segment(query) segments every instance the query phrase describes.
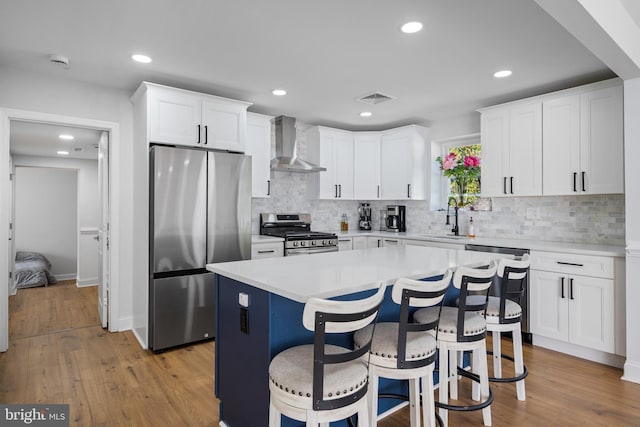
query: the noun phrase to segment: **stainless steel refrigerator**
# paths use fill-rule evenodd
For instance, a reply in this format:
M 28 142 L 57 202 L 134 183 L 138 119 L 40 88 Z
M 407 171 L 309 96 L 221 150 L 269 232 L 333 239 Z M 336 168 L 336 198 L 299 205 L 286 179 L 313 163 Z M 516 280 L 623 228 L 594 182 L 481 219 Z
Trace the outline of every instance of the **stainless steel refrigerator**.
M 156 145 L 150 147 L 150 264 L 149 347 L 154 351 L 215 337 L 215 297 L 214 275 L 205 269 L 205 264 L 248 259 L 251 253 L 251 157 L 240 154 Z

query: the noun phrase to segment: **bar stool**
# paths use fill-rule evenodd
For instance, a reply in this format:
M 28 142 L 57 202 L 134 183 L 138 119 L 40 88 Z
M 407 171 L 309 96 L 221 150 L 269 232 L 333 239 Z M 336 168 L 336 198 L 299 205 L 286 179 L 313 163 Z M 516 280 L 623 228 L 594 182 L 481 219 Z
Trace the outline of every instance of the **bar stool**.
M 270 403 L 269 412 L 269 427 L 280 427 L 282 414 L 294 419 L 306 422 L 307 426 L 328 426 L 329 422 L 347 418 L 358 413 L 358 427 L 369 427 L 366 395 L 368 378 L 367 354 L 370 348 L 371 338 L 361 348 L 354 350 L 340 346 L 328 344 L 328 334 L 345 334 L 362 329 L 373 322 L 376 318 L 385 293 L 385 285 L 381 283 L 376 293 L 368 298 L 352 301 L 338 301 L 312 298 L 305 305 L 303 313 L 303 324 L 305 328 L 314 332 L 314 343 L 292 347 L 277 354 L 270 363 L 269 370 Z
M 517 399 L 522 401 L 526 400 L 524 380 L 528 374 L 523 358 L 521 327 L 521 321 L 522 309 L 520 303 L 525 291 L 527 277 L 530 265 L 529 254 L 524 254 L 520 260 L 506 259 L 501 259 L 498 265 L 496 286 L 499 286 L 499 297 L 490 296 L 486 312 L 487 331 L 492 333 L 493 349 L 494 376 L 488 379 L 494 382 L 516 382 Z M 511 332 L 514 352 L 513 358 L 501 353 L 501 332 Z M 515 373 L 514 377 L 502 377 L 502 358 L 513 361 Z
M 487 307 L 488 293 L 497 271 L 497 262 L 492 260 L 487 268 L 473 268 L 461 266 L 456 269 L 453 278 L 454 287 L 460 290 L 459 303 L 458 307 L 442 307 L 438 326 L 437 345 L 439 349 L 438 361 L 439 365 L 439 400 L 436 405 L 444 425 L 448 424 L 448 409 L 461 411 L 482 410 L 484 426 L 491 426 L 491 411 L 490 406 L 493 400 L 493 396 L 489 387 L 486 345 L 486 322 L 483 314 Z M 461 406 L 448 404 L 449 380 L 457 384 L 458 373 L 469 377 L 480 384 L 479 397 L 474 384 L 473 399 L 482 401 L 476 405 Z M 432 323 L 438 314 L 438 308 L 431 307 L 418 310 L 414 313 L 414 321 L 418 323 Z M 457 352 L 472 351 L 472 363 L 473 375 L 457 367 L 456 358 Z M 457 398 L 457 386 L 455 386 L 456 394 Z
M 441 279 L 436 281 L 421 281 L 402 278 L 396 281 L 392 290 L 392 300 L 400 306 L 399 315 L 399 322 L 380 322 L 359 331 L 354 335 L 355 348 L 361 348 L 367 344 L 369 337 L 374 329 L 370 352 L 369 373 L 369 390 L 368 395 L 371 426 L 377 425 L 378 391 L 378 381 L 380 377 L 398 380 L 409 380 L 409 392 L 411 427 L 420 427 L 420 387 L 422 391 L 422 405 L 424 425 L 430 427 L 435 425 L 435 411 L 433 374 L 437 352 L 436 338 L 439 316 L 429 323 L 419 324 L 410 322 L 410 307 L 433 307 L 439 310 L 452 277 L 452 270 L 447 270 Z

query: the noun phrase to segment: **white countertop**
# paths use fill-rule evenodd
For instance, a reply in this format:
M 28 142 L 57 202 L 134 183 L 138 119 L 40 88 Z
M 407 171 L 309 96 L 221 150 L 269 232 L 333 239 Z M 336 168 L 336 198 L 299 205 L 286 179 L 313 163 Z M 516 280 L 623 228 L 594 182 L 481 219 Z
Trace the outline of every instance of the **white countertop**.
M 340 237 L 372 236 L 371 237 L 412 239 L 439 242 L 457 243 L 462 245 L 469 244 L 515 248 L 519 248 L 549 252 L 560 252 L 587 255 L 610 256 L 625 257 L 625 248 L 621 246 L 597 245 L 578 244 L 561 242 L 520 239 L 509 239 L 489 237 L 477 237 L 473 238 L 463 237 L 452 237 L 423 234 L 407 232 L 401 233 L 371 230 L 371 231 L 352 230 L 347 232 L 337 231 L 332 231 Z
M 398 278 L 424 278 L 441 274 L 448 268 L 460 265 L 486 262 L 501 255 L 487 253 L 414 246 L 398 246 L 351 251 L 322 253 L 316 254 L 210 264 L 206 266 L 208 270 L 266 291 L 303 303 L 312 297 L 329 298 L 375 288 L 379 281 L 392 282 Z

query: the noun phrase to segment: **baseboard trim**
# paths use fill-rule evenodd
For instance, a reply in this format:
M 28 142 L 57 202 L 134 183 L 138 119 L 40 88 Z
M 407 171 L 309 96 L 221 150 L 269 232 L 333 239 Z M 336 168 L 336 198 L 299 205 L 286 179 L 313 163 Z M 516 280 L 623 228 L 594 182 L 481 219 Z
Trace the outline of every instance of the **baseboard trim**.
M 628 381 L 640 384 L 640 364 L 638 363 L 627 360 L 624 366 L 624 373 L 621 379 Z
M 134 317 L 130 316 L 119 317 L 118 330 L 120 332 L 126 331 L 130 330 L 133 330 L 133 318 Z M 134 329 L 134 333 L 135 335 L 135 331 Z
M 95 278 L 94 278 L 79 280 L 76 281 L 76 286 L 79 287 L 85 287 L 96 286 L 98 285 L 97 281 L 97 277 Z
M 622 356 L 605 352 L 584 347 L 577 345 L 556 340 L 545 337 L 534 335 L 533 338 L 533 345 L 549 349 L 580 358 L 607 365 L 622 369 L 625 363 L 625 358 Z
M 72 280 L 76 280 L 77 278 L 77 274 L 75 273 L 72 273 L 68 274 L 63 274 L 55 275 L 56 280 L 61 281 Z

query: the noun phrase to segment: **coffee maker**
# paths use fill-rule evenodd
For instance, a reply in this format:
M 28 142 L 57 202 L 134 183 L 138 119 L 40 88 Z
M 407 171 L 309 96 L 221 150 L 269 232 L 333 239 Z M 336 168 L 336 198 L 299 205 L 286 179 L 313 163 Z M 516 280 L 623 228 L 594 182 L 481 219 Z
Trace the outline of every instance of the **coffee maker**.
M 386 225 L 387 231 L 398 232 L 406 232 L 406 207 L 403 205 L 387 205 L 387 216 Z
M 359 230 L 371 230 L 371 210 L 370 203 L 361 203 L 358 210 L 359 214 Z

